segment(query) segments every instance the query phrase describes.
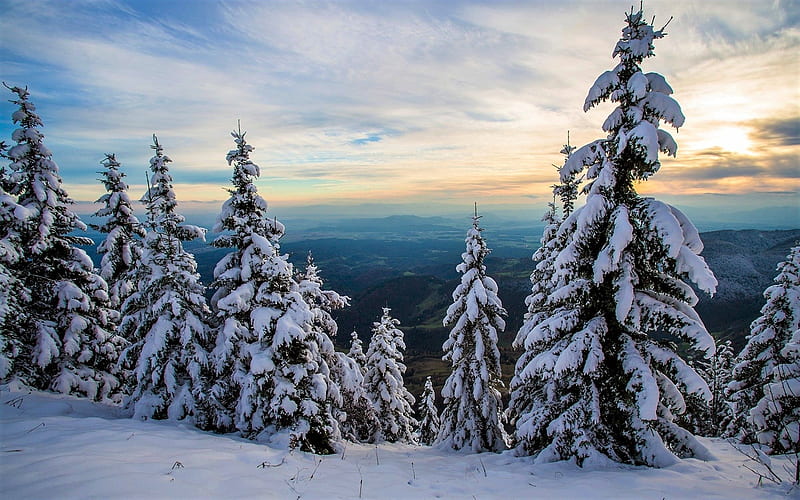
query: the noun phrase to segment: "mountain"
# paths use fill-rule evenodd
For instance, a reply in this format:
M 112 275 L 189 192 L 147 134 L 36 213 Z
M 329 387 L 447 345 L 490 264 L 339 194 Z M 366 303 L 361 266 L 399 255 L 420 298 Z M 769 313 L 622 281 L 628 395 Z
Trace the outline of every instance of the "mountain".
M 349 333 L 355 329 L 365 343 L 369 341 L 372 323 L 378 319 L 383 306 L 390 307 L 406 335 L 409 384 L 414 395 L 421 391 L 424 376 L 432 375 L 436 384 L 446 376 L 446 367 L 441 360 L 441 346 L 450 331 L 441 324 L 459 276 L 454 267 L 461 262 L 465 229 L 448 219 L 436 217 L 393 216 L 361 220 L 354 219 L 291 233 L 280 247 L 297 267 L 303 268 L 308 250 L 313 252 L 326 286 L 351 297 L 351 307 L 334 313 L 341 331 L 336 344 L 343 349 L 349 348 Z M 701 293 L 697 309 L 710 331 L 718 337 L 732 340 L 736 350 L 743 346 L 750 324 L 758 315 L 763 302 L 762 292 L 772 283 L 777 265 L 800 238 L 800 229 L 790 230 L 729 230 L 705 232 L 701 236 L 705 244 L 703 255 L 719 281 L 717 293 L 711 298 Z M 500 342 L 504 373 L 510 374 L 518 353 L 509 348 L 526 310 L 524 300 L 530 290 L 529 276 L 534 267 L 531 257 L 541 230 L 531 227 L 505 225 L 483 232 L 492 251 L 486 262 L 488 274 L 497 281 L 501 300 L 508 312 L 506 333 L 501 336 Z M 216 262 L 228 251 L 197 241 L 187 243 L 186 248 L 195 254 L 204 283 L 210 283 Z M 88 250 L 97 263 L 95 247 Z M 98 242 L 102 235 L 89 233 Z

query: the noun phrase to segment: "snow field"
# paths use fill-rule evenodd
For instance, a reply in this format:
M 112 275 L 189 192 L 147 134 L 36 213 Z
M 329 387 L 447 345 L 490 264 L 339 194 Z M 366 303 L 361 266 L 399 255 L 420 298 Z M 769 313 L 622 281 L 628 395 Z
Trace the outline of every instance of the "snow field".
M 0 481 L 5 499 L 133 498 L 216 498 L 389 499 L 451 498 L 668 499 L 692 498 L 713 499 L 800 498 L 799 492 L 771 486 L 756 487 L 757 477 L 742 465 L 757 466 L 720 439 L 700 439 L 718 459 L 707 462 L 689 458 L 664 469 L 618 465 L 582 469 L 567 461 L 535 465 L 530 457 L 517 458 L 509 452 L 472 454 L 401 444 L 370 445 L 343 443 L 337 455 L 319 456 L 258 443 L 230 435 L 218 435 L 197 430 L 191 426 L 165 421 L 138 421 L 126 417 L 119 409 L 73 397 L 46 393 L 11 392 L 5 387 L 0 394 Z M 783 459 L 773 456 L 774 466 Z

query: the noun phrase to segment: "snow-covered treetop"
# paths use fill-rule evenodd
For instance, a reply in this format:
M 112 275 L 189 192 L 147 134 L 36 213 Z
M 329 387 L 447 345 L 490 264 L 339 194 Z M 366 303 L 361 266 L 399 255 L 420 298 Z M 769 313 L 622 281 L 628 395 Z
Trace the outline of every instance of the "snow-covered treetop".
M 9 149 L 5 155 L 10 161 L 10 171 L 4 181 L 14 186 L 14 193 L 19 195 L 19 203 L 35 221 L 21 227 L 21 237 L 23 248 L 35 254 L 40 254 L 53 247 L 55 238 L 74 244 L 92 244 L 90 239 L 68 235 L 76 230 L 86 230 L 86 225 L 67 207 L 73 203 L 63 188 L 58 166 L 52 159 L 52 153 L 43 143 L 44 135 L 36 127 L 42 126 L 42 121 L 35 111 L 35 105 L 29 101 L 30 94 L 26 88 L 4 86 L 18 97 L 10 101 L 20 107 L 12 115 L 12 121 L 20 126 L 12 134 L 12 138 L 17 144 Z
M 318 307 L 328 312 L 349 306 L 349 297 L 343 296 L 332 290 L 322 290 L 323 281 L 319 274 L 318 268 L 314 262 L 312 252 L 308 252 L 305 272 L 299 274 L 297 279 L 300 291 L 306 301 L 313 307 Z
M 94 227 L 102 232 L 107 233 L 117 226 L 124 225 L 129 228 L 133 234 L 144 235 L 144 231 L 133 211 L 131 201 L 127 192 L 128 186 L 124 180 L 125 174 L 120 169 L 120 164 L 113 153 L 108 153 L 101 163 L 106 169 L 100 173 L 103 177 L 101 181 L 108 191 L 95 202 L 104 204 L 104 206 L 94 214 L 98 217 L 110 217 L 106 224 Z
M 177 202 L 175 193 L 172 185 L 173 179 L 169 171 L 169 164 L 172 160 L 164 154 L 163 148 L 158 141 L 157 136 L 153 133 L 153 144 L 150 148 L 155 151 L 155 155 L 150 159 L 150 168 L 153 173 L 148 189 L 142 199 L 146 206 L 148 217 L 148 224 L 160 228 L 168 235 L 183 241 L 199 238 L 204 239 L 206 230 L 194 225 L 183 224 L 185 218 L 176 212 Z
M 630 13 L 626 14 L 626 18 L 627 26 L 622 29 L 622 37 L 615 47 L 612 56 L 615 57 L 619 54 L 621 59 L 625 61 L 629 60 L 640 64 L 644 58 L 654 55 L 654 49 L 653 40 L 661 38 L 667 35 L 663 30 L 666 26 L 660 30 L 654 30 L 652 25 L 648 24 L 643 18 L 643 11 L 634 12 L 632 8 Z
M 230 151 L 226 157 L 228 164 L 233 166 L 233 174 L 232 179 L 233 189 L 229 189 L 230 198 L 224 202 L 213 231 L 218 232 L 228 231 L 234 234 L 223 234 L 215 240 L 214 245 L 221 247 L 233 247 L 242 248 L 248 244 L 244 241 L 252 233 L 266 238 L 275 245 L 283 235 L 285 230 L 284 225 L 274 218 L 269 218 L 266 214 L 268 204 L 258 193 L 254 182 L 260 175 L 260 168 L 248 157 L 255 148 L 246 142 L 245 137 L 246 133 L 239 130 L 230 132 L 236 144 L 236 149 Z
M 590 89 L 584 103 L 584 112 L 602 102 L 608 100 L 619 104 L 604 121 L 603 128 L 609 134 L 608 139 L 595 141 L 575 151 L 561 170 L 562 182 L 578 174 L 588 166 L 587 179 L 600 179 L 600 184 L 596 188 L 607 187 L 618 180 L 627 182 L 646 179 L 660 168 L 658 157 L 659 151 L 675 157 L 677 150 L 677 144 L 669 133 L 658 128 L 661 120 L 677 128 L 684 124 L 685 118 L 677 101 L 670 97 L 672 90 L 662 75 L 655 73 L 643 73 L 640 65 L 644 59 L 653 55 L 653 40 L 666 36 L 664 29 L 656 30 L 643 19 L 642 10 L 626 14 L 626 25 L 613 53 L 613 57 L 620 57 L 620 62 L 615 68 L 600 75 Z M 627 150 L 636 161 L 627 163 L 634 167 L 625 172 L 601 172 L 610 161 L 610 157 L 622 155 Z
M 563 212 L 563 218 L 566 219 L 573 212 L 575 201 L 578 196 L 578 187 L 583 180 L 583 176 L 578 177 L 574 174 L 565 179 L 559 184 L 552 185 L 554 197 L 560 198 Z M 560 152 L 565 156 L 565 164 L 576 149 L 577 148 L 569 144 L 569 134 L 568 132 L 567 141 Z M 555 207 L 553 203 L 552 211 L 555 216 Z M 554 165 L 558 171 L 561 167 Z
M 172 184 L 173 179 L 169 171 L 168 164 L 172 162 L 171 158 L 164 154 L 164 150 L 158 141 L 157 136 L 153 133 L 153 143 L 150 147 L 155 151 L 155 155 L 150 159 L 150 168 L 153 174 L 147 191 L 142 199 L 147 205 L 147 211 L 150 219 L 155 219 L 163 214 L 168 214 L 174 212 L 177 203 Z

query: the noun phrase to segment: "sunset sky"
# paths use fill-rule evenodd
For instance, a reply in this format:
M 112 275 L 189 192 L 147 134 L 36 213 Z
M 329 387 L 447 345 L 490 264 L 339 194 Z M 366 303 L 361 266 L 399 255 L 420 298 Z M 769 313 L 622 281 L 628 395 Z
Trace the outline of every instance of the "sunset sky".
M 187 209 L 217 210 L 231 175 L 224 155 L 234 146 L 229 133 L 240 119 L 262 173 L 258 189 L 276 211 L 335 212 L 374 215 L 393 213 L 439 214 L 469 210 L 473 201 L 491 209 L 537 216 L 545 209 L 568 130 L 574 146 L 599 138 L 609 105 L 582 112 L 585 95 L 597 76 L 617 63 L 610 58 L 631 1 L 357 1 L 327 2 L 229 1 L 82 1 L 0 0 L 0 78 L 11 85 L 28 86 L 45 124 L 43 131 L 72 198 L 91 202 L 104 192 L 97 175 L 104 152 L 115 152 L 128 176 L 133 197 L 143 193 L 152 133 L 156 133 L 171 159 L 177 194 Z M 684 208 L 692 217 L 725 218 L 739 212 L 800 221 L 800 1 L 648 1 L 644 11 L 659 27 L 674 17 L 644 69 L 664 74 L 674 89 L 687 121 L 675 136 L 679 146 L 677 159 L 662 157 L 662 170 L 639 190 Z M 10 143 L 12 104 L 2 100 L 0 134 Z

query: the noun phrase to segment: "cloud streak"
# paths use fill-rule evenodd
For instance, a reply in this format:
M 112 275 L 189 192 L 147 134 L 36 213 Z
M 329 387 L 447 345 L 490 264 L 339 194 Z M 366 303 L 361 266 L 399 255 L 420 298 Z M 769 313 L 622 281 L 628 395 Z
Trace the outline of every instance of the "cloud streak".
M 612 66 L 611 51 L 630 1 L 520 2 L 170 2 L 157 8 L 150 3 L 87 2 L 83 3 L 8 1 L 0 27 L 7 41 L 7 78 L 16 84 L 29 84 L 46 124 L 45 132 L 73 197 L 91 201 L 102 192 L 95 173 L 103 153 L 115 151 L 134 180 L 148 163 L 150 134 L 156 132 L 172 158 L 181 198 L 222 200 L 229 172 L 224 155 L 232 146 L 228 133 L 239 118 L 265 175 L 258 185 L 267 198 L 291 204 L 372 200 L 401 203 L 434 198 L 457 204 L 484 197 L 500 204 L 530 203 L 530 196 L 546 201 L 567 129 L 576 145 L 601 137 L 605 107 L 584 115 L 580 109 L 587 89 L 596 76 Z M 664 19 L 674 14 L 667 39 L 660 41 L 648 70 L 661 72 L 671 81 L 688 122 L 676 137 L 680 147 L 678 160 L 667 159 L 646 190 L 669 191 L 669 183 L 712 192 L 737 192 L 748 189 L 799 189 L 790 162 L 798 154 L 797 109 L 784 103 L 798 103 L 797 66 L 789 64 L 800 45 L 793 4 L 756 5 L 745 2 L 654 2 L 646 7 Z M 770 99 L 754 98 L 769 88 Z M 2 105 L 0 111 L 10 115 L 11 105 Z

